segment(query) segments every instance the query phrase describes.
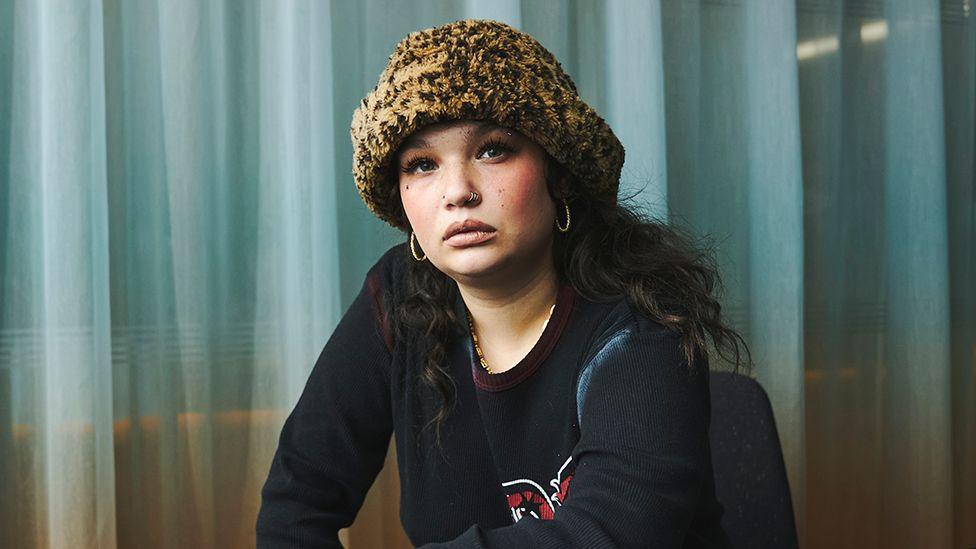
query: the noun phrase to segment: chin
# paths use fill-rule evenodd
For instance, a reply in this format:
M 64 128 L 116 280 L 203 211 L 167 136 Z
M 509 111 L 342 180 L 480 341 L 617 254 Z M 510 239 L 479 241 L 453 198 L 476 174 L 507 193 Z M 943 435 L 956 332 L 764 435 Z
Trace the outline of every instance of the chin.
M 487 246 L 476 246 L 462 249 L 449 248 L 443 256 L 442 271 L 448 273 L 453 277 L 479 277 L 492 274 L 502 266 L 502 259 L 497 250 Z

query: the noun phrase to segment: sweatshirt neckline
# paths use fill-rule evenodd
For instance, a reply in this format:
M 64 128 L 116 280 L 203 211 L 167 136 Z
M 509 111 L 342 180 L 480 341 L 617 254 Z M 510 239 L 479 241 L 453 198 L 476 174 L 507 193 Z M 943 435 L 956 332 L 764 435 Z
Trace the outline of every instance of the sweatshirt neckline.
M 550 355 L 565 327 L 577 301 L 577 293 L 570 283 L 562 283 L 559 288 L 553 313 L 542 334 L 528 353 L 513 368 L 497 374 L 491 374 L 484 370 L 477 358 L 466 318 L 467 309 L 459 291 L 456 296 L 456 309 L 463 326 L 463 334 L 473 380 L 477 388 L 485 391 L 494 392 L 508 389 L 520 383 L 532 375 Z

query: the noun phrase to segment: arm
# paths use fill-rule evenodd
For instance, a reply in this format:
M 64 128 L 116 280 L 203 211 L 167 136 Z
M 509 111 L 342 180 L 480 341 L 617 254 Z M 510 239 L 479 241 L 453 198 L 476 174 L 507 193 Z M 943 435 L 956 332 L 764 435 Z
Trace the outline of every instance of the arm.
M 588 384 L 583 406 L 579 441 L 572 454 L 577 466 L 565 504 L 557 509 L 553 520 L 523 519 L 513 525 L 487 531 L 475 525 L 451 542 L 424 545 L 422 549 L 499 548 L 524 547 L 552 548 L 577 547 L 597 548 L 680 547 L 694 515 L 706 467 L 709 405 L 705 364 L 699 360 L 693 377 L 684 361 L 678 336 L 653 328 L 649 331 L 623 331 L 609 341 L 585 367 L 579 382 Z
M 337 532 L 352 523 L 385 459 L 392 430 L 389 377 L 390 356 L 377 320 L 377 305 L 371 291 L 373 281 L 367 278 L 367 282 L 336 328 L 314 366 L 300 399 L 283 426 L 268 476 L 262 491 L 262 502 L 256 525 L 257 547 L 262 549 L 310 547 L 341 548 Z

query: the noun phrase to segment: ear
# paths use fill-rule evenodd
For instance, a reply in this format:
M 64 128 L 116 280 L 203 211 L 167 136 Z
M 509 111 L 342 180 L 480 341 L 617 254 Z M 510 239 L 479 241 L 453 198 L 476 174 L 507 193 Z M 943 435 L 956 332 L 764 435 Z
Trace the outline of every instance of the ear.
M 572 196 L 571 179 L 570 173 L 557 161 L 548 155 L 545 167 L 545 175 L 550 196 L 558 202 L 564 198 L 568 199 Z

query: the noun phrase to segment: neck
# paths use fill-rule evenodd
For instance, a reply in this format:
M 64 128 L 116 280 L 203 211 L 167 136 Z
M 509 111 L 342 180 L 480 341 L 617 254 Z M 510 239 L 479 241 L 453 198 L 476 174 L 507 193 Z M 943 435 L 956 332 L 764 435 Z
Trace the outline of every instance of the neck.
M 530 273 L 529 276 L 502 287 L 477 287 L 458 284 L 459 291 L 471 316 L 477 334 L 482 347 L 496 345 L 508 347 L 526 339 L 534 339 L 538 338 L 555 302 L 558 289 L 558 280 L 554 269 L 549 263 L 548 268 L 542 268 Z

